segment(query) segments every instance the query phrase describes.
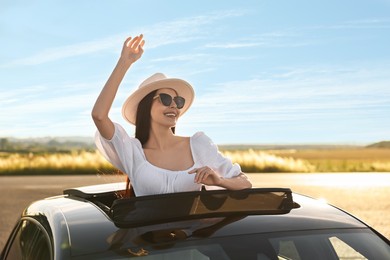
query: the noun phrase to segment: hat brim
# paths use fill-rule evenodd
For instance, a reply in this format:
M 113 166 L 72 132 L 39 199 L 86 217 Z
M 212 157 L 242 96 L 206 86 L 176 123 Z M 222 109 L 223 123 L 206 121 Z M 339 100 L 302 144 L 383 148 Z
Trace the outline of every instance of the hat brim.
M 180 116 L 184 114 L 188 110 L 192 103 L 194 98 L 194 91 L 191 85 L 187 82 L 181 79 L 173 78 L 166 79 L 162 79 L 148 84 L 138 89 L 129 96 L 124 103 L 122 107 L 122 115 L 125 120 L 134 125 L 136 124 L 136 117 L 138 105 L 141 100 L 147 95 L 153 91 L 158 89 L 167 88 L 175 90 L 177 94 L 185 99 L 185 103 L 184 107 L 180 111 Z

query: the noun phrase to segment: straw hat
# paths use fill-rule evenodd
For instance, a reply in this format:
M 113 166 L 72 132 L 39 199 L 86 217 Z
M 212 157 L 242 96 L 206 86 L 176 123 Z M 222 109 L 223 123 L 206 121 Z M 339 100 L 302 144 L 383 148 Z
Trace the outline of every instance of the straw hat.
M 130 95 L 124 103 L 122 109 L 122 116 L 131 124 L 135 125 L 136 117 L 137 110 L 139 102 L 147 95 L 151 92 L 158 89 L 165 88 L 169 88 L 175 90 L 179 96 L 185 97 L 185 103 L 184 107 L 180 111 L 180 115 L 184 114 L 192 104 L 194 97 L 194 91 L 191 85 L 187 82 L 181 79 L 173 78 L 167 78 L 164 74 L 160 73 L 156 73 L 142 82 L 136 91 Z

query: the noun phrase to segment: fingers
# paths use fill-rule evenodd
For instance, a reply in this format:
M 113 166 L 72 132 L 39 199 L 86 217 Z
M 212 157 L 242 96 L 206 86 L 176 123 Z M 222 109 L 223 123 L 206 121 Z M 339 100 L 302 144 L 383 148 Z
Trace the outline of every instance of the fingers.
M 196 171 L 199 169 L 197 168 L 195 168 L 193 169 L 187 173 L 191 174 L 196 173 Z
M 142 41 L 138 47 L 138 51 L 141 53 L 143 53 L 144 49 L 143 51 L 143 47 L 145 43 L 145 42 L 143 39 Z
M 209 169 L 205 168 L 204 168 L 200 170 L 199 169 L 196 175 L 195 174 L 195 179 L 193 180 L 197 183 L 201 183 L 205 181 L 208 177 L 210 174 Z
M 145 41 L 143 39 L 143 34 L 140 34 L 140 35 L 133 38 L 132 37 L 128 37 L 125 41 L 124 46 L 131 49 L 136 52 L 138 52 L 140 49 L 142 52 Z
M 141 42 L 144 42 L 142 33 L 141 35 L 135 37 L 129 42 L 128 47 L 129 47 L 134 50 L 138 51 L 138 47 L 139 47 Z
M 200 184 L 200 183 L 204 183 L 209 177 L 211 175 L 214 173 L 212 169 L 206 166 L 205 167 L 197 168 L 192 170 L 187 173 L 191 174 L 196 173 L 195 177 L 194 178 L 194 182 Z
M 130 35 L 125 41 L 125 43 L 129 42 L 132 38 Z

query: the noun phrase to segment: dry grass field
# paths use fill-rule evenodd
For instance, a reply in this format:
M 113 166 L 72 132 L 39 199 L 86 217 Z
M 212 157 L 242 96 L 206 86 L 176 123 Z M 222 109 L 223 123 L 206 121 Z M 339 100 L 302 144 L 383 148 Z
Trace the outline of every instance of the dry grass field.
M 303 160 L 314 166 L 316 172 L 390 172 L 390 149 L 370 148 L 352 148 L 350 149 L 323 149 L 309 150 L 311 149 L 303 150 L 280 150 L 268 151 L 268 152 L 277 156 L 291 158 L 295 160 Z
M 377 230 L 390 240 L 390 219 L 388 216 L 390 213 L 390 190 L 390 173 L 336 173 L 330 174 L 326 173 L 310 174 L 259 174 L 249 174 L 251 180 L 258 187 L 277 187 L 282 186 L 291 188 L 294 192 L 304 194 L 318 199 L 322 199 L 333 205 L 349 212 Z
M 310 160 L 320 160 L 324 159 L 335 160 L 351 160 L 374 161 L 390 161 L 390 149 L 378 148 L 351 148 L 349 149 L 314 149 L 292 150 L 269 150 L 266 152 L 280 156 Z
M 250 149 L 242 150 L 222 150 L 222 153 L 228 157 L 234 162 L 240 164 L 243 172 L 357 172 L 390 172 L 390 149 L 366 148 L 352 148 L 348 149 L 320 149 L 312 150 L 308 149 L 302 150 L 254 150 Z M 116 170 L 96 151 L 91 152 L 83 151 L 74 151 L 76 152 L 62 153 L 0 153 L 0 175 L 33 175 L 38 174 L 43 175 L 58 174 L 95 174 L 99 172 L 112 173 L 116 173 Z
M 81 151 L 80 152 L 64 153 L 44 153 L 40 154 L 28 153 L 23 154 L 17 153 L 0 153 L 0 174 L 7 175 L 47 175 L 56 174 L 54 175 L 63 174 L 95 174 L 100 171 L 109 172 L 114 172 L 115 170 L 110 163 L 103 158 L 98 151 L 93 152 Z
M 293 149 L 273 150 L 241 150 L 225 151 L 224 154 L 231 158 L 235 162 L 239 163 L 245 172 L 390 172 L 390 149 L 368 148 L 350 148 L 348 149 L 307 149 L 297 150 Z

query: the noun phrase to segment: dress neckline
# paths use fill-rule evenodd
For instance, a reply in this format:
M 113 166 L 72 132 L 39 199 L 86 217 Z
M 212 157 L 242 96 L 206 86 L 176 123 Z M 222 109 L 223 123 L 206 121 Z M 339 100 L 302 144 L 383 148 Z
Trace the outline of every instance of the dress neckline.
M 196 163 L 195 162 L 195 158 L 193 146 L 193 139 L 194 135 L 189 137 L 190 141 L 190 148 L 192 159 L 194 163 L 192 166 L 187 169 L 181 170 L 172 170 L 163 168 L 155 165 L 149 161 L 148 160 L 145 153 L 143 148 L 140 142 L 138 142 L 141 148 L 142 155 L 146 163 L 155 168 L 166 172 L 185 172 L 189 171 L 194 168 Z

